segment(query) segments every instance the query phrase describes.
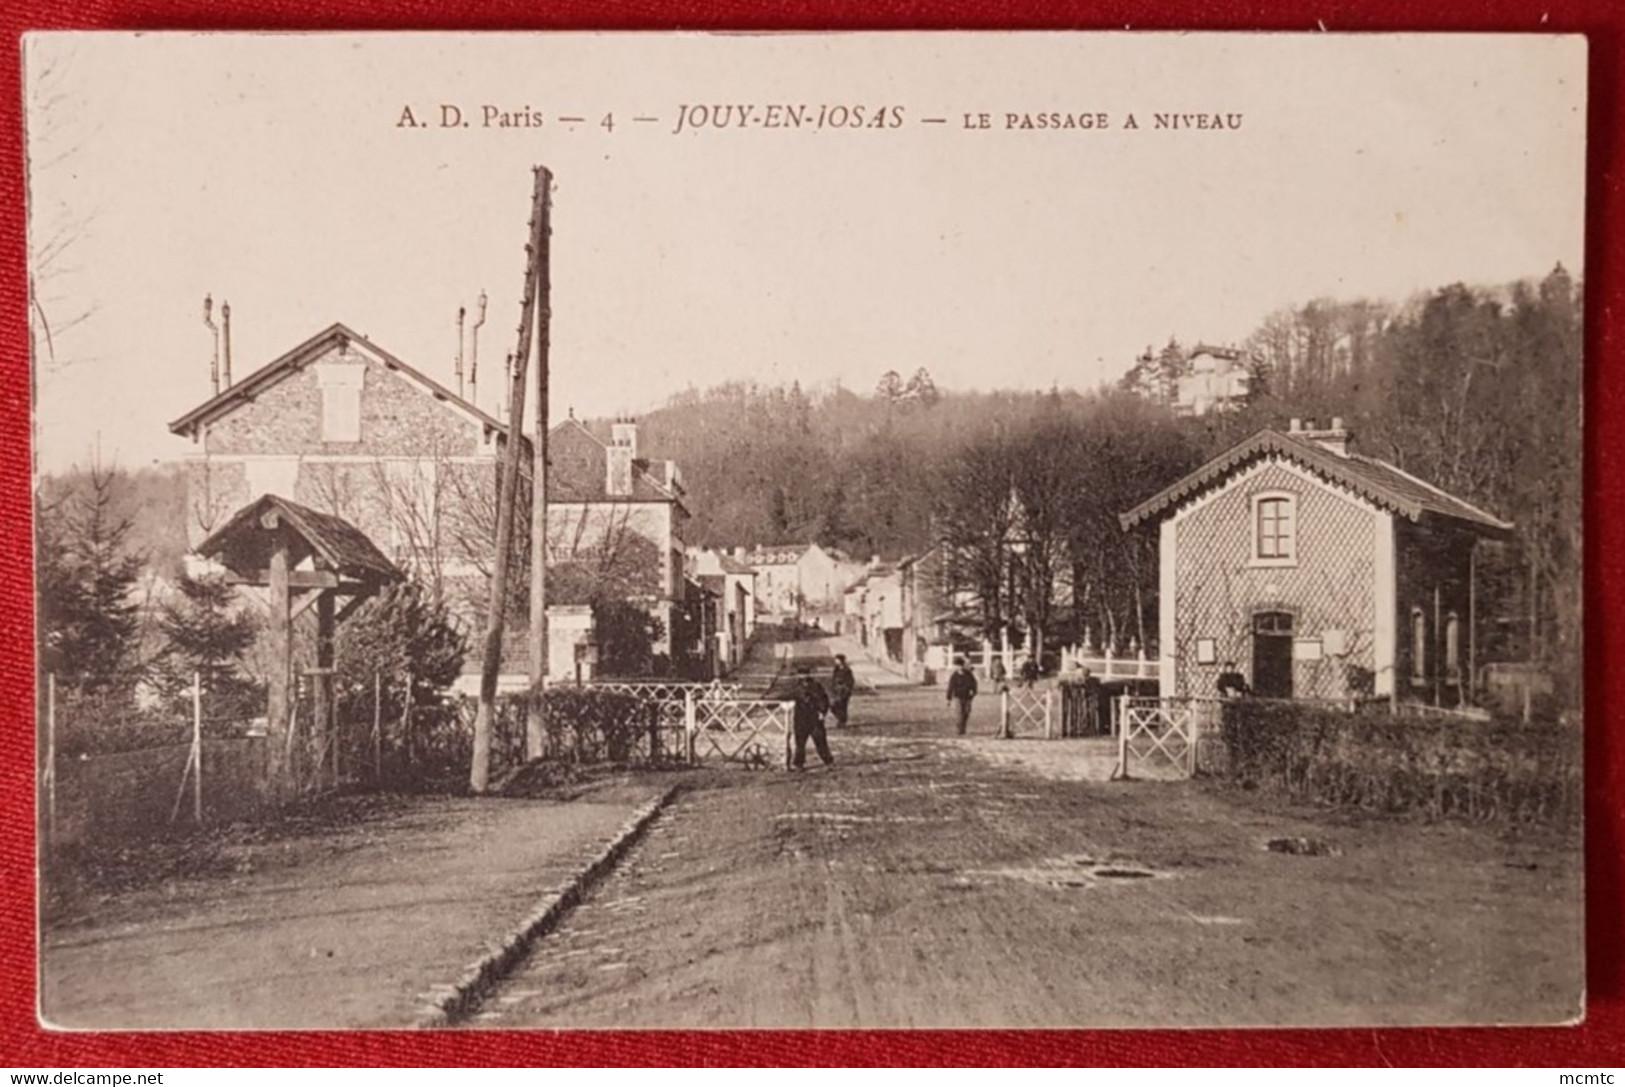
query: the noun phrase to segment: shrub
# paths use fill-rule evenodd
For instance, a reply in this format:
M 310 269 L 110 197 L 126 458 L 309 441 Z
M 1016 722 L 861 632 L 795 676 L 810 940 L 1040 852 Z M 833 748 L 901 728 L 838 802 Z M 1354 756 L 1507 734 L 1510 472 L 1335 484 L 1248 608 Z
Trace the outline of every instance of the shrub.
M 660 727 L 659 706 L 633 695 L 588 687 L 555 687 L 532 693 L 528 698 L 541 704 L 545 732 L 546 758 L 578 763 L 610 763 L 655 762 L 680 755 L 682 751 Z
M 1243 699 L 1224 703 L 1221 734 L 1228 752 L 1230 779 L 1249 787 L 1266 787 L 1300 800 L 1343 807 L 1503 822 L 1570 825 L 1578 820 L 1582 806 L 1580 738 L 1575 730 L 1551 724 L 1526 724 L 1511 720 L 1396 716 L 1386 713 L 1351 713 L 1311 704 Z

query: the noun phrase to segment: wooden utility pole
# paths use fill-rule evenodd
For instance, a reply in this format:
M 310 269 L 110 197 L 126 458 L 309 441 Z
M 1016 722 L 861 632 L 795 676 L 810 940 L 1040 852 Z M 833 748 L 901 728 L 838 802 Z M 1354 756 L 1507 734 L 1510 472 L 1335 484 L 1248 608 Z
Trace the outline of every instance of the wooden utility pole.
M 491 735 L 498 676 L 501 664 L 517 487 L 523 456 L 523 437 L 521 431 L 528 364 L 534 327 L 539 263 L 548 230 L 547 215 L 550 174 L 540 166 L 534 171 L 535 177 L 526 270 L 508 420 L 508 431 L 497 513 L 495 553 L 487 624 L 484 641 L 480 693 L 475 721 L 469 786 L 475 793 L 484 793 L 489 783 Z
M 526 756 L 531 759 L 541 758 L 546 737 L 540 695 L 548 670 L 548 631 L 546 609 L 547 501 L 546 497 L 550 326 L 550 201 L 551 173 L 545 166 L 536 171 L 543 227 L 538 236 L 539 246 L 535 256 L 536 277 L 537 339 L 535 429 L 533 444 L 532 495 L 531 521 L 529 675 L 532 696 L 528 704 L 526 722 Z

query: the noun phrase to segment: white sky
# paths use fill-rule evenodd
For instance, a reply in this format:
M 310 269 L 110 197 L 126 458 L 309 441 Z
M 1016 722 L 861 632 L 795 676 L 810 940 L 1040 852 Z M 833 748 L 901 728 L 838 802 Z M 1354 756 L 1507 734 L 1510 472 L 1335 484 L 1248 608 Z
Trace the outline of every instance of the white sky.
M 337 319 L 451 385 L 457 309 L 487 290 L 490 316 L 481 334 L 481 377 L 493 379 L 515 340 L 532 164 L 554 169 L 552 416 L 646 410 L 681 388 L 738 378 L 871 388 L 883 370 L 928 367 L 942 388 L 1090 386 L 1120 374 L 1147 343 L 1240 340 L 1271 310 L 1319 295 L 1395 297 L 1450 282 L 1493 283 L 1546 273 L 1556 261 L 1582 272 L 1585 48 L 1581 38 L 1174 35 L 459 36 L 49 35 L 29 38 L 31 222 L 35 247 L 66 223 L 75 241 L 61 258 L 35 269 L 47 313 L 65 328 L 39 375 L 38 434 L 44 470 L 83 460 L 93 442 L 129 467 L 186 454 L 164 425 L 206 398 L 211 339 L 200 318 L 204 293 L 232 304 L 234 373 L 240 378 Z M 679 105 L 693 103 L 901 105 L 905 124 L 894 131 L 717 131 L 672 135 Z M 1107 131 L 1005 132 L 1001 115 L 1018 110 L 1109 113 Z M 1150 114 L 1168 111 L 1244 113 L 1240 132 L 1154 131 Z M 541 129 L 481 129 L 479 108 L 541 110 Z M 404 105 L 434 126 L 440 102 L 461 105 L 469 129 L 397 128 Z M 961 114 L 986 111 L 994 129 L 965 131 Z

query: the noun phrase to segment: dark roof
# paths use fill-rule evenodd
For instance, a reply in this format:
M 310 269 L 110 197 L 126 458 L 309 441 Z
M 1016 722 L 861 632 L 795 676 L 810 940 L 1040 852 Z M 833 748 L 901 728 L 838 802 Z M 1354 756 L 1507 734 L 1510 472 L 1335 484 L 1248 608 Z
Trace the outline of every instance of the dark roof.
M 343 324 L 335 323 L 242 379 L 168 425 L 172 433 L 191 436 L 199 425 L 210 422 L 229 412 L 337 345 L 359 343 L 376 356 L 385 367 L 415 382 L 436 398 L 469 415 L 489 429 L 505 435 L 507 428 L 503 423 L 392 354 L 372 343 Z
M 403 576 L 396 566 L 380 552 L 368 536 L 340 517 L 316 511 L 270 493 L 242 508 L 198 546 L 197 552 L 207 557 L 218 557 L 233 573 L 252 579 L 268 568 L 273 539 L 261 520 L 271 513 L 294 529 L 296 541 L 289 558 L 292 565 L 314 556 L 322 566 L 346 578 L 370 582 L 399 580 Z
M 719 553 L 719 564 L 723 572 L 741 576 L 754 574 L 754 568 L 744 562 L 735 559 L 725 553 Z
M 572 417 L 553 426 L 548 434 L 548 499 L 557 502 L 669 502 L 684 507 L 681 497 L 663 484 L 649 470 L 649 461 L 641 458 L 633 461 L 632 482 L 633 487 L 631 496 L 611 496 L 607 491 L 608 446 L 585 425 Z
M 726 585 L 726 579 L 724 575 L 716 574 L 700 574 L 695 578 L 701 586 L 719 596 L 725 595 Z
M 1289 460 L 1330 482 L 1348 488 L 1370 502 L 1417 522 L 1424 514 L 1452 519 L 1489 534 L 1506 534 L 1512 525 L 1386 462 L 1355 454 L 1342 456 L 1309 439 L 1300 439 L 1267 429 L 1238 444 L 1119 517 L 1125 531 L 1145 521 L 1169 515 L 1173 509 L 1255 461 L 1274 456 Z
M 801 544 L 771 545 L 755 547 L 747 553 L 746 560 L 754 565 L 787 565 L 797 563 L 814 546 L 811 542 Z

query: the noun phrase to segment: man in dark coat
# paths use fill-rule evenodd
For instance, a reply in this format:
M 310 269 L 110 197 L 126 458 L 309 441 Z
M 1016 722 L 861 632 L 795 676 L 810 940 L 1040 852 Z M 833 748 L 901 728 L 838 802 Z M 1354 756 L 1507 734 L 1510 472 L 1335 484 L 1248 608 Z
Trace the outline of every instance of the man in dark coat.
M 957 668 L 950 676 L 947 686 L 947 701 L 955 703 L 957 732 L 960 736 L 966 734 L 972 702 L 977 692 L 977 682 L 974 674 L 965 660 L 962 658 L 956 661 Z
M 1233 662 L 1225 662 L 1216 682 L 1217 694 L 1222 698 L 1231 698 L 1245 696 L 1250 694 L 1250 687 Z
M 831 708 L 837 727 L 844 727 L 848 722 L 848 705 L 855 688 L 855 677 L 844 655 L 837 653 L 830 683 L 830 694 Z
M 793 730 L 795 742 L 791 768 L 798 770 L 804 769 L 806 744 L 809 737 L 813 740 L 816 751 L 827 769 L 833 769 L 834 761 L 828 745 L 823 719 L 830 709 L 830 702 L 824 689 L 811 674 L 808 666 L 800 666 L 798 680 L 794 692 Z

